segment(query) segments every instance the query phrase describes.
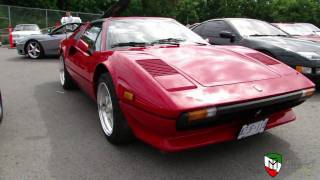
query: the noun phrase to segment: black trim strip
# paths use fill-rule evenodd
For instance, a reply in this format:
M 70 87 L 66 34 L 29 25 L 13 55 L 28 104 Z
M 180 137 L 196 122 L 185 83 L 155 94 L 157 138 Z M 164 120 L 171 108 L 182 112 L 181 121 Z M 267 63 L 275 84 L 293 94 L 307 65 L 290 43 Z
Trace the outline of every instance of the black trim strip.
M 232 121 L 242 121 L 242 123 L 250 123 L 270 117 L 271 115 L 282 111 L 287 110 L 303 103 L 308 97 L 303 97 L 303 91 L 298 91 L 286 94 L 257 100 L 250 101 L 242 103 L 222 106 L 217 106 L 217 113 L 215 117 L 205 119 L 193 122 L 188 122 L 188 117 L 187 113 L 183 113 L 178 120 L 175 127 L 179 130 L 186 130 L 206 127 L 220 125 Z

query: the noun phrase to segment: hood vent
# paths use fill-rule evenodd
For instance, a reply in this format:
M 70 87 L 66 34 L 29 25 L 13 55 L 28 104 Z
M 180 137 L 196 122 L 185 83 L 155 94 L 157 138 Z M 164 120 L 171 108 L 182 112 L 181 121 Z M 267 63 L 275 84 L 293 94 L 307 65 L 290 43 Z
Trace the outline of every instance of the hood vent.
M 138 60 L 137 63 L 142 67 L 149 73 L 154 77 L 162 76 L 166 76 L 170 75 L 179 74 L 177 71 L 166 63 L 161 60 L 157 59 L 151 59 L 146 60 Z

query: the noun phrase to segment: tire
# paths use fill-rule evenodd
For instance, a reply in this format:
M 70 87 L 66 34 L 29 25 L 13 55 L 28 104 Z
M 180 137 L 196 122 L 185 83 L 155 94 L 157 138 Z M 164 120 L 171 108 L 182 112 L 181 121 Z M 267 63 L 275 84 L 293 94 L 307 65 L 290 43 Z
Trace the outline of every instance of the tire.
M 26 46 L 25 51 L 27 56 L 32 59 L 41 59 L 44 55 L 44 51 L 41 45 L 38 41 L 32 40 L 30 41 L 26 44 Z
M 115 89 L 113 85 L 112 80 L 109 74 L 102 74 L 99 79 L 97 89 L 97 100 L 98 112 L 101 125 L 103 131 L 106 137 L 109 142 L 115 145 L 127 144 L 134 139 L 134 137 L 130 128 L 128 125 L 126 120 L 121 110 L 116 96 Z
M 60 55 L 59 62 L 59 74 L 61 86 L 66 90 L 70 90 L 78 88 L 77 87 L 76 83 L 75 83 L 65 66 L 65 63 L 63 55 Z
M 0 94 L 0 122 L 1 124 L 4 114 L 2 101 L 1 91 Z

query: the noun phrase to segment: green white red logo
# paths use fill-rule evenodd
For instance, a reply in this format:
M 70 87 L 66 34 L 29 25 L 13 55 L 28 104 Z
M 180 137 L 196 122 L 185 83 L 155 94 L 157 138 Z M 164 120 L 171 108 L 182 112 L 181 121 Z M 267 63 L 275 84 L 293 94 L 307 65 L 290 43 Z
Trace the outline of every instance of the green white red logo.
M 277 176 L 282 166 L 283 159 L 281 154 L 275 153 L 269 153 L 264 156 L 265 168 L 265 169 L 270 176 L 273 177 Z

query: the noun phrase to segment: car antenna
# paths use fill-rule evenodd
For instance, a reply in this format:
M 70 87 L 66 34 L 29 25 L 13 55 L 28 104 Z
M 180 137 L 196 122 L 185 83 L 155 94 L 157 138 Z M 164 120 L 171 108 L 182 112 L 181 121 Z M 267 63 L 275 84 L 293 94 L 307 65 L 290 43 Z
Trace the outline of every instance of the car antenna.
M 129 5 L 131 1 L 132 0 L 117 0 L 117 2 L 113 5 L 106 11 L 102 17 L 103 18 L 115 17 L 120 15 Z

